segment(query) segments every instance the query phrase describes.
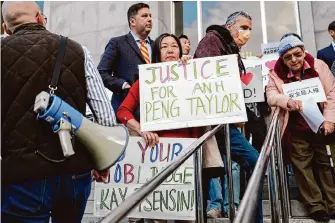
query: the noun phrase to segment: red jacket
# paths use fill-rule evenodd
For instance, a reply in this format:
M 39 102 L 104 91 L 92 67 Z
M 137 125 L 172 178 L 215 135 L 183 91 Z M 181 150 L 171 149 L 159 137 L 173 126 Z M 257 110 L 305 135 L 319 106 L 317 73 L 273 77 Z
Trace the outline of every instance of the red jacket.
M 139 104 L 139 81 L 137 80 L 132 86 L 127 96 L 123 102 L 120 106 L 117 112 L 117 117 L 122 123 L 126 125 L 129 119 L 134 119 L 134 115 L 133 114 Z M 196 128 L 188 128 L 169 130 L 160 131 L 156 132 L 159 136 L 160 137 L 164 137 L 185 138 L 199 138 L 203 132 L 203 128 L 199 127 L 194 127 Z

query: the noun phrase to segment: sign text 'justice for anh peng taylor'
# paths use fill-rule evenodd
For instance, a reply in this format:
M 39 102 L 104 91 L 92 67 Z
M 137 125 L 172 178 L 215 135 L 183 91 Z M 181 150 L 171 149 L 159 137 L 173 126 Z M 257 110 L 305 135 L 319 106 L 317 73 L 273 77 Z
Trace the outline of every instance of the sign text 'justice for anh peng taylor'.
M 179 138 L 160 138 L 160 143 L 153 147 L 148 147 L 142 137 L 131 137 L 124 155 L 119 160 L 110 170 L 110 184 L 99 183 L 95 183 L 94 204 L 94 212 L 95 216 L 104 216 L 116 208 L 126 199 L 131 196 L 145 183 L 178 157 L 185 152 L 189 145 L 195 141 L 195 139 Z M 193 157 L 190 157 L 177 169 L 158 187 L 135 208 L 127 217 L 140 218 L 181 220 L 195 220 L 195 201 L 196 203 L 194 184 L 194 168 Z
M 247 119 L 237 59 L 237 55 L 229 55 L 224 56 L 194 59 L 190 60 L 184 65 L 178 62 L 169 62 L 153 64 L 139 65 L 140 95 L 140 112 L 141 118 L 140 122 L 142 131 L 152 131 L 183 128 L 199 126 L 205 126 L 219 124 L 242 122 L 248 121 Z

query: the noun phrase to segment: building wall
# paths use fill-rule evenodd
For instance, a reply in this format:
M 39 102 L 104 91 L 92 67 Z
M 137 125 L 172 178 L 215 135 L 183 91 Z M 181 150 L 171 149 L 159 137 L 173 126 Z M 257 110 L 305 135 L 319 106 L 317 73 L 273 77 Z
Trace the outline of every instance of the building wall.
M 315 35 L 316 49 L 319 50 L 325 47 L 330 45 L 330 43 L 332 40 L 328 32 L 328 26 L 331 22 L 335 20 L 335 1 L 313 1 L 312 3 L 311 1 L 312 8 L 312 12 L 314 23 L 314 31 Z
M 299 11 L 301 31 L 304 42 L 308 51 L 314 56 L 316 57 L 317 51 L 329 45 L 331 41 L 331 38 L 328 32 L 328 24 L 335 20 L 335 2 L 333 1 L 325 2 L 327 1 L 299 1 Z
M 104 49 L 110 38 L 117 36 L 126 34 L 129 30 L 127 19 L 127 11 L 130 6 L 137 2 L 123 1 L 114 2 L 94 1 L 80 1 L 76 2 L 52 1 L 45 1 L 45 14 L 48 14 L 49 20 L 48 29 L 52 32 L 66 36 L 77 41 L 88 48 L 92 55 L 97 66 Z M 153 29 L 150 35 L 151 38 L 155 38 L 161 33 L 171 31 L 171 19 L 170 21 L 171 6 L 171 2 L 159 2 L 147 2 L 150 6 L 153 19 Z

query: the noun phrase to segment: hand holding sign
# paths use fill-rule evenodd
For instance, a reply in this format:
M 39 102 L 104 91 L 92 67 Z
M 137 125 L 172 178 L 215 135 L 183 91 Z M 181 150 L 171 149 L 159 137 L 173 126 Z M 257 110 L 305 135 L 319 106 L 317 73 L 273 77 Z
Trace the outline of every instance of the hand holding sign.
M 290 99 L 287 104 L 288 110 L 291 111 L 300 111 L 298 112 L 302 111 L 302 101 L 298 100 Z
M 324 134 L 327 135 L 332 134 L 334 132 L 335 128 L 335 124 L 328 121 L 325 121 L 323 124 L 322 128 L 324 129 Z
M 149 147 L 152 147 L 159 143 L 159 137 L 157 133 L 151 132 L 141 132 L 141 134 L 140 134 L 144 139 L 146 143 Z

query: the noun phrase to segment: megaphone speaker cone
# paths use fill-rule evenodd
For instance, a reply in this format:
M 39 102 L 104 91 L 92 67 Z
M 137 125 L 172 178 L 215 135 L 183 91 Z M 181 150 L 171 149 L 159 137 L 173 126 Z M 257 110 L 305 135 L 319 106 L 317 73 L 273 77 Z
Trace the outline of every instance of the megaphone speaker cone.
M 105 170 L 109 168 L 115 164 L 119 159 L 123 153 L 128 144 L 129 136 L 127 128 L 123 125 L 118 125 L 111 127 L 107 127 L 96 124 L 83 117 L 83 121 L 82 124 L 76 133 L 76 135 L 80 141 L 84 144 L 93 158 L 94 164 L 95 169 L 101 171 Z

